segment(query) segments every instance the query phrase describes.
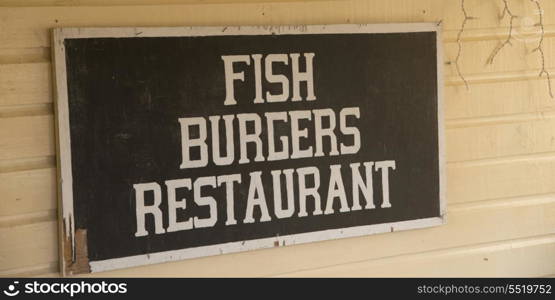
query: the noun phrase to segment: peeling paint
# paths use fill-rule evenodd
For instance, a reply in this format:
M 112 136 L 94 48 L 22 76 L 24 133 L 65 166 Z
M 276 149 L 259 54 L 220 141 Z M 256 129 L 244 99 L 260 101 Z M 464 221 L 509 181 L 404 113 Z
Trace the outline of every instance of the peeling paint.
M 64 274 L 70 275 L 84 273 L 90 273 L 91 269 L 89 263 L 87 243 L 87 233 L 86 229 L 79 229 L 75 231 L 75 236 L 70 235 L 66 235 L 65 241 L 63 245 L 64 249 Z M 75 246 L 72 246 L 72 241 L 70 240 L 74 240 Z

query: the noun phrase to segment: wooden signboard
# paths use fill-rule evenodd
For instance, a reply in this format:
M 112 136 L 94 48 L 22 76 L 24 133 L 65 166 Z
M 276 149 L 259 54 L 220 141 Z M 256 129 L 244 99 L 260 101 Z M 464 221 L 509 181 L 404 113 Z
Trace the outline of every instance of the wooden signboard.
M 67 28 L 54 30 L 54 46 L 58 133 L 62 268 L 65 275 L 91 272 L 241 251 L 433 226 L 445 223 L 445 189 L 442 110 L 441 38 L 438 24 L 409 24 L 254 27 L 114 28 Z

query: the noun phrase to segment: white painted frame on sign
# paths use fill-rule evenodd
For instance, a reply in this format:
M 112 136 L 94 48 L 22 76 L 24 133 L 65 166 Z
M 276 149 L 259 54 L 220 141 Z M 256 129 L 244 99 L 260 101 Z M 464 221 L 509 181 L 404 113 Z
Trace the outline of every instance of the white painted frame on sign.
M 58 187 L 59 211 L 60 253 L 61 275 L 68 276 L 64 257 L 70 255 L 75 259 L 75 227 L 74 220 L 70 130 L 67 76 L 64 40 L 78 38 L 116 38 L 161 37 L 212 36 L 248 35 L 332 34 L 373 33 L 436 32 L 437 66 L 438 117 L 440 216 L 436 217 L 396 222 L 318 231 L 305 233 L 235 242 L 167 251 L 89 262 L 90 272 L 99 272 L 122 268 L 193 258 L 265 248 L 272 248 L 276 243 L 280 245 L 289 245 L 389 232 L 394 231 L 422 228 L 446 224 L 446 184 L 443 97 L 443 77 L 441 23 L 399 23 L 397 24 L 363 24 L 264 26 L 175 27 L 93 28 L 58 28 L 53 30 L 53 68 L 56 88 L 54 92 L 57 134 L 58 168 Z M 68 254 L 64 241 L 72 242 Z

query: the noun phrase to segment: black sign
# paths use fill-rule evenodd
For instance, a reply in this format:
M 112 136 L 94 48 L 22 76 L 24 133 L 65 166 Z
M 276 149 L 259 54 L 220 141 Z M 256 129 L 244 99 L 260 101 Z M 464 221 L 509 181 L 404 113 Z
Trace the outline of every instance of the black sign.
M 437 225 L 443 223 L 443 167 L 439 35 L 436 24 L 394 24 L 390 25 L 347 25 L 294 27 L 61 29 L 54 32 L 63 227 L 62 243 L 65 274 L 100 271 L 129 266 L 247 250 Z

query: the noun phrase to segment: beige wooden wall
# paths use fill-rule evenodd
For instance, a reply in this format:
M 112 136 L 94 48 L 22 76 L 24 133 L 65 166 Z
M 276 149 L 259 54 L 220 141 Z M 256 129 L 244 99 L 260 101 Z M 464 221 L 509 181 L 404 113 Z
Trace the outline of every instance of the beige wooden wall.
M 457 51 L 456 36 L 463 19 L 459 0 L 397 0 L 249 2 L 186 0 L 0 0 L 0 276 L 26 275 L 58 276 L 58 254 L 55 146 L 49 28 L 66 26 L 147 26 L 364 23 L 442 21 L 444 26 L 445 72 L 445 106 L 448 171 L 448 224 L 440 227 L 239 253 L 121 270 L 99 274 L 103 276 L 548 276 L 555 273 L 555 100 L 549 98 L 546 80 L 537 78 L 541 65 L 539 53 L 531 50 L 537 46 L 539 36 L 533 34 L 523 39 L 538 19 L 534 4 L 528 0 L 508 0 L 512 11 L 519 16 L 514 22 L 512 45 L 501 50 L 492 65 L 486 65 L 487 57 L 508 34 L 508 19 L 498 20 L 504 4 L 502 0 L 466 0 L 468 14 L 479 18 L 468 21 L 462 40 L 461 70 L 469 83 L 468 92 L 456 74 L 454 62 Z M 545 14 L 545 66 L 555 78 L 555 0 L 540 0 Z

